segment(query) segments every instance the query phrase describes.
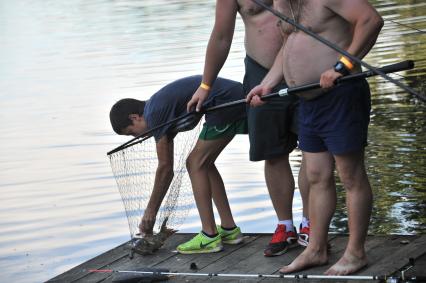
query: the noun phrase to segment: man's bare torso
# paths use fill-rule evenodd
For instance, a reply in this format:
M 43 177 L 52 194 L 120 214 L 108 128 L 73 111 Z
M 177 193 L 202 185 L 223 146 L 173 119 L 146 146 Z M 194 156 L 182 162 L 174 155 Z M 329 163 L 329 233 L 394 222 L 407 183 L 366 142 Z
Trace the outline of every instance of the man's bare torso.
M 265 10 L 254 2 L 250 0 L 236 0 L 238 4 L 239 9 L 238 11 L 244 21 L 245 27 L 245 48 L 248 55 L 265 68 L 270 69 L 275 59 L 276 55 L 282 46 L 283 41 L 279 27 L 277 26 L 278 20 L 273 14 Z M 270 0 L 263 0 L 264 2 L 272 7 L 274 1 Z
M 286 81 L 290 86 L 300 85 L 319 81 L 321 74 L 332 67 L 339 58 L 339 54 L 335 51 L 302 31 L 291 32 L 284 48 L 284 55 L 283 70 Z M 342 48 L 345 49 L 350 45 L 352 37 L 352 32 L 349 23 L 341 17 L 325 6 L 329 0 L 319 0 L 311 1 L 307 0 L 274 0 L 275 8 L 284 13 L 288 17 L 292 18 L 292 14 L 288 12 L 290 1 L 293 7 L 293 14 L 297 14 L 298 3 L 300 6 L 300 15 L 295 15 L 299 23 L 322 37 Z M 281 25 L 286 31 L 295 30 L 286 23 Z

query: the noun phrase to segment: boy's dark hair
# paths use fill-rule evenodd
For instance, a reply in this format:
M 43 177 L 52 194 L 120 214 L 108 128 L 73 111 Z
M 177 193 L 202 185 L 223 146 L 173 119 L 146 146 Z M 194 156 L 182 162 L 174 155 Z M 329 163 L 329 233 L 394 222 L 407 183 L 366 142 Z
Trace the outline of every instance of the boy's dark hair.
M 126 98 L 120 100 L 113 105 L 110 111 L 110 121 L 113 129 L 117 134 L 121 134 L 122 130 L 126 128 L 127 126 L 132 125 L 132 121 L 128 118 L 130 114 L 137 114 L 141 116 L 144 114 L 145 101 L 141 101 L 136 99 Z

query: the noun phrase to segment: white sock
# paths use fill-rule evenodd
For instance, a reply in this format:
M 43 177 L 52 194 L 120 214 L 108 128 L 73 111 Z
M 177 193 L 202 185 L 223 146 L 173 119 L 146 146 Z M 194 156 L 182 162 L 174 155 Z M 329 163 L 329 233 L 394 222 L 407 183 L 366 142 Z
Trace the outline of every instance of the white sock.
M 309 219 L 304 216 L 303 215 L 302 222 L 302 228 L 309 227 Z
M 286 229 L 286 232 L 293 231 L 294 231 L 293 221 L 291 219 L 289 220 L 280 220 L 279 219 L 278 224 L 285 225 Z

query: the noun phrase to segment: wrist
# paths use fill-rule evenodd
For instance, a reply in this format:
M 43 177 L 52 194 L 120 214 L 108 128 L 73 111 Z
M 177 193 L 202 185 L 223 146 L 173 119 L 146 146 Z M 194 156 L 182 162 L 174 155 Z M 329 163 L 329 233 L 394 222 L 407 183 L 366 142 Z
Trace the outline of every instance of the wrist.
M 262 86 L 262 88 L 268 91 L 272 90 L 279 82 L 275 82 L 274 80 L 268 79 L 270 80 L 266 79 L 262 81 L 260 85 Z
M 210 91 L 211 87 L 210 85 L 203 82 L 202 81 L 199 87 L 200 88 L 207 91 Z
M 352 62 L 351 60 L 344 56 L 341 56 L 334 66 L 333 67 L 334 71 L 335 71 L 345 76 L 346 75 L 347 75 L 353 70 L 355 66 Z
M 337 61 L 335 65 L 333 67 L 334 71 L 343 75 L 344 76 L 348 75 L 350 72 L 347 68 L 341 61 Z
M 343 63 L 346 68 L 349 72 L 353 70 L 355 66 L 353 62 L 348 58 L 344 56 L 341 56 L 339 60 L 339 61 Z

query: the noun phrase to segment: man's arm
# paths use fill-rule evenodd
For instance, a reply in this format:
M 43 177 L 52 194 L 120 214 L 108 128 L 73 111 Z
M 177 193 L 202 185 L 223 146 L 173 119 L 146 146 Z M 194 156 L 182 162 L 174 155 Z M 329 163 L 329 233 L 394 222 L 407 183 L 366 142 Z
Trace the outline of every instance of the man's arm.
M 343 18 L 350 23 L 353 28 L 353 37 L 350 45 L 346 51 L 351 54 L 359 58 L 363 58 L 371 49 L 374 45 L 376 41 L 380 31 L 383 26 L 383 20 L 381 17 L 371 4 L 366 0 L 325 0 L 324 2 L 326 7 Z M 342 75 L 332 70 L 328 70 L 323 75 L 320 82 L 323 87 L 331 87 L 335 79 Z
M 217 77 L 220 70 L 224 64 L 228 56 L 232 41 L 235 27 L 236 15 L 238 11 L 238 5 L 236 0 L 216 0 L 216 8 L 215 23 L 209 40 L 205 57 L 205 62 L 202 82 L 207 86 L 200 86 L 194 94 L 192 98 L 187 105 L 187 111 L 190 112 L 195 105 L 196 107 L 196 111 L 200 111 L 203 103 L 210 93 L 208 87 L 211 87 Z
M 156 145 L 157 154 L 158 160 L 158 165 L 155 177 L 153 190 L 141 221 L 139 227 L 141 234 L 148 234 L 152 233 L 153 227 L 155 223 L 156 216 L 164 197 L 168 190 L 173 177 L 173 140 L 169 140 L 167 136 L 163 136 Z
M 366 0 L 327 0 L 325 6 L 335 13 L 339 15 L 351 24 L 354 30 L 351 44 L 347 50 L 351 54 L 356 56 L 359 58 L 363 58 L 372 48 L 376 41 L 380 31 L 383 26 L 383 19 L 371 4 Z
M 269 71 L 260 84 L 254 87 L 249 93 L 246 98 L 247 103 L 254 107 L 259 106 L 265 103 L 260 98 L 264 95 L 271 93 L 273 88 L 284 80 L 283 69 L 283 57 L 284 43 L 274 61 L 273 65 Z

